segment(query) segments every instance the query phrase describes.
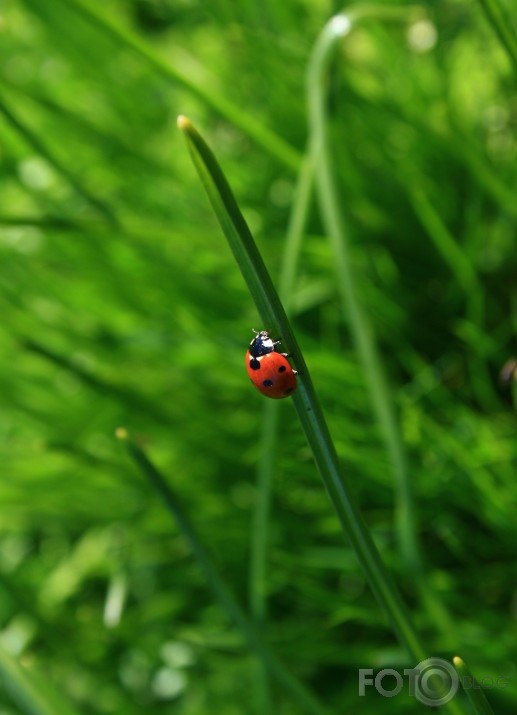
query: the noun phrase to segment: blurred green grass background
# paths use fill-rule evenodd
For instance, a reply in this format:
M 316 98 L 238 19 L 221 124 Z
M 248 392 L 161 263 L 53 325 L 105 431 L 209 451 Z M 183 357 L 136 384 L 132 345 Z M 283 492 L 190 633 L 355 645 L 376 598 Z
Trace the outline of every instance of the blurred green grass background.
M 195 174 L 175 122 L 178 113 L 189 115 L 210 139 L 274 278 L 278 279 L 296 177 L 307 139 L 305 76 L 311 48 L 324 23 L 341 5 L 320 1 L 255 2 L 144 0 L 113 2 L 14 0 L 1 8 L 0 77 L 0 304 L 1 308 L 0 517 L 0 644 L 35 677 L 42 677 L 79 712 L 256 713 L 254 658 L 214 601 L 188 547 L 161 503 L 115 441 L 114 430 L 122 424 L 141 440 L 174 486 L 224 577 L 247 607 L 251 517 L 257 497 L 255 477 L 261 455 L 264 401 L 250 386 L 242 364 L 252 328 L 262 327 Z M 422 4 L 427 14 L 405 24 L 370 23 L 351 34 L 330 77 L 328 89 L 334 157 L 351 243 L 351 257 L 362 303 L 373 326 L 393 391 L 415 493 L 416 517 L 430 584 L 451 616 L 454 630 L 444 637 L 421 608 L 395 539 L 393 478 L 339 297 L 331 251 L 314 201 L 305 231 L 290 311 L 343 464 L 378 545 L 433 656 L 463 655 L 477 676 L 508 676 L 510 687 L 487 692 L 496 713 L 514 713 L 517 701 L 515 658 L 515 520 L 516 418 L 511 393 L 498 387 L 498 370 L 516 351 L 516 68 L 480 4 L 449 0 Z M 333 713 L 419 712 L 414 697 L 358 697 L 357 669 L 408 665 L 340 532 L 288 399 L 279 405 L 280 438 L 274 464 L 273 503 L 267 563 L 268 618 L 263 633 L 273 650 Z M 275 714 L 302 712 L 283 689 L 271 684 Z M 1 689 L 2 714 L 29 711 Z M 81 8 L 90 6 L 109 18 L 108 25 L 94 22 Z

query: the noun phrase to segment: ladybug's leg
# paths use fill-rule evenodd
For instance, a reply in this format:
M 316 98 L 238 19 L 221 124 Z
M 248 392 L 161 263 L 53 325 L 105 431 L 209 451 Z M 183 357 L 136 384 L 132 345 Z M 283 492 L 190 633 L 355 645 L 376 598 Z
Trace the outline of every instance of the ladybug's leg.
M 286 353 L 280 353 L 283 357 L 287 358 L 292 357 L 292 354 Z M 303 374 L 301 372 L 294 369 L 292 371 L 294 375 Z

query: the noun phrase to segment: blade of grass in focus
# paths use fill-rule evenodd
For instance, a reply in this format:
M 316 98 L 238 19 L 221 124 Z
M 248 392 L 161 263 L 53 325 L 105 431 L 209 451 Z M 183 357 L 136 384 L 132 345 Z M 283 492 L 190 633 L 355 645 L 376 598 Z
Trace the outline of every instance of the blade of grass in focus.
M 185 136 L 191 157 L 259 312 L 264 325 L 270 325 L 274 333 L 282 336 L 285 349 L 293 356 L 293 362 L 300 371 L 298 389 L 291 398 L 328 494 L 340 521 L 344 533 L 350 542 L 378 601 L 388 618 L 400 642 L 411 658 L 418 662 L 429 656 L 415 629 L 408 610 L 395 587 L 351 494 L 349 486 L 342 474 L 336 451 L 306 365 L 280 300 L 244 218 L 240 211 L 227 181 L 212 152 L 197 130 L 186 117 L 179 116 L 178 126 Z M 447 705 L 449 712 L 457 714 L 464 712 L 461 705 L 451 700 Z
M 327 712 L 324 706 L 320 704 L 309 690 L 289 672 L 270 650 L 259 634 L 258 630 L 242 609 L 228 586 L 219 573 L 210 555 L 204 546 L 188 516 L 184 510 L 176 493 L 161 473 L 149 459 L 144 451 L 130 439 L 125 429 L 119 428 L 116 434 L 124 443 L 131 458 L 163 500 L 190 546 L 200 568 L 217 601 L 237 627 L 250 648 L 261 660 L 273 677 L 295 698 L 305 711 L 318 715 L 323 715 Z
M 401 641 L 412 655 L 424 657 L 425 651 L 417 638 L 407 612 L 390 580 L 378 553 L 342 477 L 340 465 L 307 369 L 284 310 L 247 225 L 236 203 L 229 186 L 214 156 L 204 141 L 188 119 L 180 116 L 178 123 L 186 138 L 191 156 L 260 314 L 263 324 L 271 326 L 273 333 L 282 336 L 284 346 L 293 356 L 293 361 L 300 372 L 300 386 L 292 398 L 327 490 L 341 522 L 345 533 L 350 540 L 379 600 L 386 610 Z

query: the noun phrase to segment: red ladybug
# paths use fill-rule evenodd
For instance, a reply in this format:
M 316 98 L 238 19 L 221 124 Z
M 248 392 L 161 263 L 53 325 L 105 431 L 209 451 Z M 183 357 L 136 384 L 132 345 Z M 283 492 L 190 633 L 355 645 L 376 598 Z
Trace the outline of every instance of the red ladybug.
M 288 362 L 286 353 L 275 352 L 275 347 L 280 344 L 280 340 L 274 341 L 269 337 L 268 331 L 253 332 L 257 333 L 252 341 L 246 354 L 246 366 L 249 377 L 255 386 L 263 395 L 275 399 L 280 399 L 290 396 L 296 389 L 297 385 L 296 372 Z

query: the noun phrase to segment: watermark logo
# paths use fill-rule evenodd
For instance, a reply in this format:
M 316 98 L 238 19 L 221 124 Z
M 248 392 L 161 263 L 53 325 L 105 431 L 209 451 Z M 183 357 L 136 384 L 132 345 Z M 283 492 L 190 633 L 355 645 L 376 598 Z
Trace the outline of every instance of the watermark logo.
M 407 681 L 409 695 L 414 697 L 427 706 L 436 707 L 446 704 L 453 698 L 458 690 L 460 683 L 464 689 L 476 689 L 482 686 L 491 688 L 496 687 L 503 688 L 508 686 L 508 679 L 502 675 L 498 679 L 491 678 L 483 678 L 480 685 L 472 677 L 466 676 L 460 678 L 454 666 L 446 660 L 438 657 L 431 657 L 421 661 L 415 668 L 407 668 L 403 670 L 403 675 L 397 670 L 389 668 L 381 670 L 374 676 L 373 668 L 359 669 L 359 696 L 366 696 L 366 687 L 374 687 L 376 691 L 384 697 L 393 697 L 399 694 Z
M 413 687 L 415 697 L 424 704 L 432 707 L 445 704 L 451 700 L 457 692 L 459 683 L 458 675 L 453 665 L 444 659 L 436 657 L 431 657 L 420 662 L 414 669 L 409 669 L 409 692 L 411 696 Z

